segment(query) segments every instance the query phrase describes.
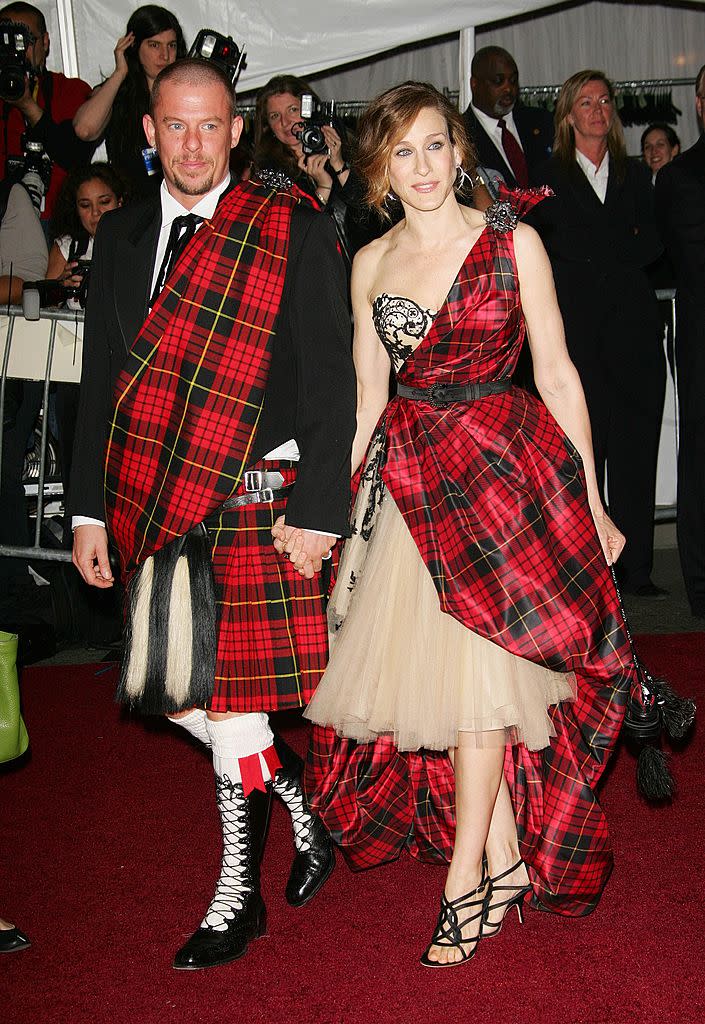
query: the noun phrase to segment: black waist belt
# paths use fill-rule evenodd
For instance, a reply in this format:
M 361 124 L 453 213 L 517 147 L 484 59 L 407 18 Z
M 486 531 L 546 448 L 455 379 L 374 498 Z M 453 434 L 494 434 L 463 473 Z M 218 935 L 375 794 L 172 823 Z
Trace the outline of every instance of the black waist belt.
M 500 380 L 485 383 L 461 384 L 448 384 L 440 382 L 434 384 L 427 388 L 414 388 L 398 383 L 397 390 L 398 396 L 416 401 L 426 402 L 438 408 L 444 407 L 455 402 L 468 402 L 508 391 L 512 385 L 511 377 Z
M 244 475 L 244 481 L 246 493 L 228 498 L 222 505 L 220 510 L 227 510 L 244 505 L 274 502 L 288 495 L 293 487 L 293 483 L 284 487 L 284 477 L 279 471 L 247 471 Z

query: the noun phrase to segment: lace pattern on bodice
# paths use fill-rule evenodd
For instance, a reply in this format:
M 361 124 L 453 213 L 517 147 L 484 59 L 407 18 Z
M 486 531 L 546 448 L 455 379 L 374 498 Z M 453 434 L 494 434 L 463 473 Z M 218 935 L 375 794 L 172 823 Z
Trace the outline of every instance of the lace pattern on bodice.
M 437 312 L 422 307 L 413 300 L 403 296 L 382 293 L 374 299 L 372 307 L 372 317 L 374 326 L 379 338 L 391 358 L 396 373 L 402 365 L 424 338 L 430 329 Z

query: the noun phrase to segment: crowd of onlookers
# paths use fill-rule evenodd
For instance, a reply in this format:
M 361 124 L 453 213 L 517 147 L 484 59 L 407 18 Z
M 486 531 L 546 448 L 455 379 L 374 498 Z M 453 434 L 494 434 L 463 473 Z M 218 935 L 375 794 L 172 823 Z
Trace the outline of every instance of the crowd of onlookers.
M 680 140 L 670 124 L 649 124 L 641 138 L 642 160 L 628 159 L 611 83 L 601 72 L 584 71 L 570 77 L 561 89 L 554 116 L 520 102 L 518 69 L 511 55 L 496 46 L 477 51 L 471 70 L 472 101 L 463 114 L 477 153 L 478 168 L 466 168 L 476 187 L 471 201 L 480 207 L 501 198 L 501 188 L 549 185 L 557 198 L 538 207 L 532 218 L 551 260 L 569 351 L 580 373 L 590 412 L 598 473 L 604 475 L 611 512 L 629 538 L 620 569 L 624 589 L 653 599 L 665 595 L 651 580 L 656 465 L 665 382 L 664 319 L 653 289 L 678 285 L 681 310 L 676 351 L 680 373 L 679 540 L 690 601 L 697 615 L 705 611 L 705 554 L 698 536 L 705 537 L 705 500 L 692 479 L 702 444 L 698 407 L 702 367 L 684 354 L 699 323 L 685 265 L 705 233 L 693 200 L 681 210 L 669 195 L 692 156 L 680 154 Z M 21 0 L 0 9 L 0 18 L 25 30 L 27 72 L 24 93 L 0 100 L 0 179 L 0 302 L 21 302 L 23 281 L 47 278 L 61 282 L 69 309 L 85 303 L 93 241 L 102 214 L 154 193 L 161 182 L 159 159 L 142 130 L 154 81 L 161 70 L 187 53 L 179 20 L 166 8 L 149 4 L 134 11 L 114 48 L 115 70 L 97 87 L 46 69 L 50 43 L 42 11 Z M 302 79 L 277 75 L 257 95 L 253 138 L 233 155 L 233 177 L 259 174 L 294 183 L 314 206 L 334 218 L 341 252 L 348 265 L 360 246 L 384 228 L 366 209 L 354 168 L 352 143 L 337 120 L 323 125 L 323 151 L 305 152 L 300 136 L 301 98 L 314 90 Z M 26 544 L 27 525 L 21 476 L 26 445 L 41 403 L 41 384 L 8 384 L 3 460 L 1 541 Z M 76 408 L 76 388 L 59 387 L 54 400 L 65 479 Z M 17 560 L 0 560 L 1 576 L 27 572 Z M 522 360 L 517 372 L 519 381 L 531 387 L 531 366 Z M 90 163 L 100 142 L 105 142 L 108 161 Z

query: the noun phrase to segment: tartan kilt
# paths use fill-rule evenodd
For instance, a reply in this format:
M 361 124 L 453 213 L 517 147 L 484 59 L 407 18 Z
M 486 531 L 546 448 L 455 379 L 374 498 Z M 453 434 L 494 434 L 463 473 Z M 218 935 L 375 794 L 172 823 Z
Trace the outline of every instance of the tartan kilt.
M 285 513 L 287 497 L 271 503 L 246 505 L 215 514 L 205 521 L 212 540 L 212 557 L 215 582 L 217 647 L 214 689 L 208 708 L 215 712 L 265 712 L 306 706 L 324 671 L 328 655 L 327 623 L 325 614 L 326 568 L 309 581 L 298 574 L 289 560 L 275 551 L 270 530 L 279 516 Z M 285 487 L 296 480 L 295 463 L 266 460 L 249 468 L 282 472 Z M 244 481 L 234 494 L 245 494 Z

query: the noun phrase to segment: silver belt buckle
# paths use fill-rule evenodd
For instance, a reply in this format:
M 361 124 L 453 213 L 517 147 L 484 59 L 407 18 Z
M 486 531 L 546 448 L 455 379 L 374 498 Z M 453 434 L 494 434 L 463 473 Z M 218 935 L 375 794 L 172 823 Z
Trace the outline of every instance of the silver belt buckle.
M 260 491 L 262 489 L 263 477 L 263 472 L 258 470 L 259 471 L 246 471 L 244 475 L 245 489 L 248 492 Z
M 261 501 L 267 503 L 272 503 L 274 500 L 273 491 L 271 487 L 266 487 L 260 490 Z

